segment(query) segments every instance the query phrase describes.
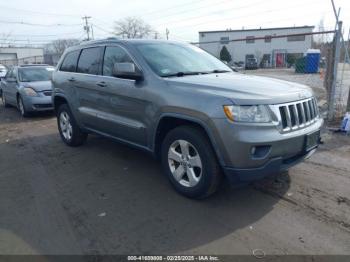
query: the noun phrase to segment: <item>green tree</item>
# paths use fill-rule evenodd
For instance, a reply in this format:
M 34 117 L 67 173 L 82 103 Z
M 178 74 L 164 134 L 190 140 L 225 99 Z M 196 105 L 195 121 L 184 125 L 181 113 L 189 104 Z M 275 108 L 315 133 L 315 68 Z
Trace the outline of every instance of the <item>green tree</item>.
M 232 58 L 229 52 L 226 47 L 227 46 L 223 46 L 220 52 L 220 60 L 225 61 L 228 63 L 232 61 Z

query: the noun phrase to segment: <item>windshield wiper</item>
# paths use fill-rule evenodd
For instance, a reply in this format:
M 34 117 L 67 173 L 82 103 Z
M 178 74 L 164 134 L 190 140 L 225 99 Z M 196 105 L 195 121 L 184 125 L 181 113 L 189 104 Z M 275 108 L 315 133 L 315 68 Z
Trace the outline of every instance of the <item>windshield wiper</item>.
M 191 75 L 197 75 L 208 74 L 208 72 L 176 72 L 178 73 L 174 73 L 161 76 L 164 77 L 179 77 Z
M 217 70 L 213 70 L 209 72 L 206 73 L 227 73 L 232 71 L 226 70 L 221 70 L 215 69 Z

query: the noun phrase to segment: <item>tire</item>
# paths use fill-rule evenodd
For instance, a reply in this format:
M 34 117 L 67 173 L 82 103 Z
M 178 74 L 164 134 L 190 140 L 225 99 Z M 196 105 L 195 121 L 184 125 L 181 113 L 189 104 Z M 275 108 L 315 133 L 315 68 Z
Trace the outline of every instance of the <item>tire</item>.
M 191 198 L 200 199 L 205 198 L 216 192 L 222 176 L 220 167 L 216 158 L 216 155 L 208 138 L 204 132 L 197 128 L 189 126 L 181 126 L 170 131 L 166 136 L 162 144 L 161 155 L 162 167 L 164 172 L 175 189 L 176 191 L 185 196 Z
M 58 108 L 57 115 L 57 121 L 59 133 L 61 137 L 61 138 L 68 146 L 75 147 L 82 145 L 86 141 L 87 137 L 87 134 L 82 131 L 79 127 L 68 105 L 67 104 L 63 104 Z
M 29 115 L 29 114 L 25 108 L 21 96 L 18 96 L 17 103 L 17 107 L 19 110 L 22 117 L 28 117 Z
M 7 108 L 11 106 L 6 102 L 6 100 L 5 95 L 3 91 L 2 94 L 2 102 L 4 107 Z

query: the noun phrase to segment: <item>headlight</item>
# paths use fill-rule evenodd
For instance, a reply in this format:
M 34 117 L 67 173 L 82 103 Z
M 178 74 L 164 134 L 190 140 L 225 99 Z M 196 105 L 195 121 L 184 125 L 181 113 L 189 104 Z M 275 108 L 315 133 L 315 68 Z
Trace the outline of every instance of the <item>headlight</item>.
M 29 96 L 33 96 L 31 97 L 35 96 L 38 96 L 37 92 L 33 89 L 29 87 L 27 87 L 23 89 L 26 95 Z
M 255 106 L 244 106 L 233 105 L 229 106 L 224 106 L 224 111 L 226 115 L 231 121 L 240 122 L 247 122 L 264 123 L 271 122 L 271 118 L 266 106 L 262 105 Z

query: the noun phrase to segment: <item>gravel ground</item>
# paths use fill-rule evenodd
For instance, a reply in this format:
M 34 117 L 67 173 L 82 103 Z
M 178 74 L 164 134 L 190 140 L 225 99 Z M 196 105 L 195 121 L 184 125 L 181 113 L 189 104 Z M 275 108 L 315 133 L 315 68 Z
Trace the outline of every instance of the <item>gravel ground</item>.
M 161 173 L 159 164 L 150 156 L 141 152 L 96 136 L 90 136 L 86 145 L 78 148 L 69 148 L 62 143 L 57 132 L 56 119 L 51 115 L 41 115 L 23 120 L 14 108 L 5 109 L 0 103 L 0 254 L 218 254 L 244 254 L 251 255 L 258 249 L 267 254 L 350 254 L 350 138 L 339 134 L 324 133 L 324 144 L 312 158 L 278 177 L 275 181 L 266 180 L 247 187 L 233 189 L 225 185 L 212 197 L 203 201 L 197 201 L 186 199 L 175 192 Z

